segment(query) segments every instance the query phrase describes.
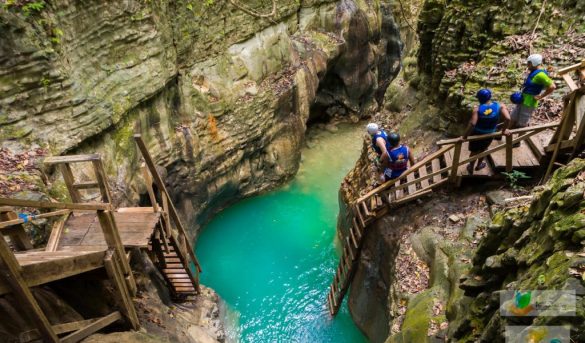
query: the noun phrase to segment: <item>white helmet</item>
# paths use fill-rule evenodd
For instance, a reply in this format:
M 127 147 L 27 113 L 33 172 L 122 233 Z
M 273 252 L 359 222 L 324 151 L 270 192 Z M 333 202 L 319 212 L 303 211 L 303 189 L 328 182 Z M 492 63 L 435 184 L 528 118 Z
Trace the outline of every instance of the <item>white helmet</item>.
M 533 67 L 536 67 L 541 65 L 543 61 L 543 59 L 542 55 L 538 54 L 533 54 L 528 57 L 527 62 L 531 63 Z
M 379 126 L 375 123 L 369 123 L 367 126 L 367 132 L 371 135 L 373 135 L 377 133 L 379 129 Z

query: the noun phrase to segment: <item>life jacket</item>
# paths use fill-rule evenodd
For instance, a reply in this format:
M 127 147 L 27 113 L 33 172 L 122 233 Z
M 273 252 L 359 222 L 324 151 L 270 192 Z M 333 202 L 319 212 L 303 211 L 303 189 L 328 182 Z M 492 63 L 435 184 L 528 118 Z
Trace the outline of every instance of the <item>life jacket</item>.
M 397 148 L 391 149 L 388 150 L 389 160 L 389 168 L 393 171 L 402 171 L 407 169 L 407 165 L 409 157 L 409 149 L 405 145 L 401 145 Z
M 481 104 L 478 109 L 478 120 L 474 128 L 474 131 L 481 134 L 487 134 L 495 132 L 500 116 L 500 104 L 497 102 L 492 102 L 489 104 Z
M 522 92 L 526 94 L 533 95 L 539 95 L 542 91 L 544 87 L 544 86 L 534 83 L 533 82 L 534 77 L 541 72 L 544 72 L 547 76 L 549 75 L 547 71 L 543 69 L 536 69 L 531 72 L 527 77 L 523 86 L 523 88 Z
M 372 146 L 375 151 L 378 155 L 381 155 L 382 153 L 381 149 L 377 146 L 376 141 L 380 137 L 384 139 L 386 147 L 387 152 L 391 149 L 390 143 L 389 145 L 388 137 L 385 131 L 384 130 L 380 130 L 379 132 L 375 134 L 372 138 Z

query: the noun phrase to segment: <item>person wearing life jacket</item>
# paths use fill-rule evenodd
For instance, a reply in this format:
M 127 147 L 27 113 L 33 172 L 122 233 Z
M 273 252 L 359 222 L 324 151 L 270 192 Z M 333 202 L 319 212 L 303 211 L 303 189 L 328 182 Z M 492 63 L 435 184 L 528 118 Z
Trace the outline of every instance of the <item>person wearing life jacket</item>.
M 537 109 L 539 100 L 551 94 L 557 87 L 549 76 L 547 71 L 542 67 L 543 57 L 539 54 L 533 54 L 528 57 L 527 62 L 529 73 L 522 87 L 521 98 L 516 94 L 512 94 L 513 100 L 517 104 L 511 114 L 511 118 L 513 123 L 511 127 L 527 127 L 533 113 Z
M 367 132 L 371 136 L 372 140 L 372 147 L 378 156 L 378 161 L 379 167 L 382 171 L 380 178 L 383 180 L 384 170 L 388 168 L 388 151 L 391 147 L 388 141 L 388 136 L 386 132 L 380 128 L 378 124 L 374 123 L 369 123 L 366 128 Z
M 470 135 L 483 135 L 496 132 L 498 123 L 502 116 L 504 120 L 502 128 L 502 132 L 505 136 L 510 134 L 509 128 L 511 120 L 509 112 L 506 106 L 502 103 L 491 101 L 492 94 L 489 89 L 481 89 L 477 92 L 476 97 L 480 104 L 474 107 L 468 127 L 462 139 L 466 139 Z M 494 139 L 490 138 L 469 141 L 470 158 L 471 157 L 487 150 Z M 486 167 L 483 156 L 477 160 L 476 172 Z M 473 174 L 475 161 L 468 163 L 467 170 L 469 174 Z
M 405 171 L 408 169 L 408 163 L 410 162 L 411 166 L 415 164 L 415 159 L 408 146 L 400 143 L 400 134 L 393 132 L 388 135 L 388 141 L 391 147 L 388 151 L 389 167 L 385 170 L 384 174 L 386 181 L 394 179 L 400 176 Z

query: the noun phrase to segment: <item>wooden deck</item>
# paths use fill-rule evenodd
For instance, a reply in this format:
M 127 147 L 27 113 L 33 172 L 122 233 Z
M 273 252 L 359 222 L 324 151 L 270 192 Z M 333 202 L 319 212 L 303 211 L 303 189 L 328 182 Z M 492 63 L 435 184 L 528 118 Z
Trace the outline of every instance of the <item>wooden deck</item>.
M 56 250 L 78 250 L 99 249 L 107 246 L 104 236 L 101 229 L 99 219 L 95 213 L 82 214 L 72 215 L 66 222 Z M 160 212 L 152 212 L 152 208 L 143 208 L 151 212 L 127 212 L 125 208 L 113 213 L 122 243 L 125 248 L 147 248 L 152 235 L 156 226 L 159 222 L 160 216 Z
M 28 287 L 36 286 L 100 268 L 104 267 L 104 259 L 107 247 L 100 251 L 51 252 L 41 251 L 29 251 L 16 253 L 14 254 L 22 270 L 22 274 L 25 282 Z M 12 290 L 9 284 L 0 279 L 0 295 L 10 293 Z

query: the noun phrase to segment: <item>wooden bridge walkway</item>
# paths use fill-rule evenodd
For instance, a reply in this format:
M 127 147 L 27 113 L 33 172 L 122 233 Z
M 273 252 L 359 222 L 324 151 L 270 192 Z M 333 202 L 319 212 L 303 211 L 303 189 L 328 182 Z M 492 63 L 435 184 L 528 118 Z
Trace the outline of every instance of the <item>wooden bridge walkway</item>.
M 151 203 L 151 207 L 114 208 L 104 169 L 99 155 L 82 155 L 49 157 L 43 163 L 59 167 L 73 203 L 60 203 L 0 198 L 0 296 L 11 292 L 18 298 L 31 321 L 35 323 L 37 330 L 20 334 L 20 342 L 26 342 L 41 339 L 47 342 L 77 342 L 100 329 L 122 319 L 133 329 L 138 329 L 139 323 L 132 299 L 136 292 L 136 285 L 129 262 L 130 254 L 129 249 L 145 249 L 163 275 L 173 296 L 179 299 L 199 292 L 199 274 L 201 270 L 192 246 L 164 184 L 140 136 L 134 137 L 144 159 L 143 175 Z M 119 310 L 105 317 L 85 320 L 79 322 L 51 325 L 29 288 L 103 268 L 113 285 Z M 57 216 L 45 249 L 34 249 L 22 225 L 28 221 Z M 71 165 L 90 162 L 95 177 L 95 181 L 76 181 Z M 32 216 L 17 213 L 14 207 L 24 207 L 40 209 L 53 209 L 54 211 Z M 85 203 L 83 193 L 96 189 L 100 202 Z M 10 238 L 11 249 L 4 237 Z M 159 190 L 156 194 L 153 185 Z
M 488 179 L 496 177 L 503 171 L 519 170 L 530 173 L 539 172 L 548 163 L 544 179 L 549 176 L 554 166 L 558 165 L 559 156 L 568 161 L 583 151 L 585 140 L 585 89 L 585 60 L 583 62 L 558 71 L 567 83 L 571 92 L 565 98 L 563 114 L 560 122 L 511 130 L 512 134 L 508 137 L 498 133 L 479 136 L 471 136 L 464 140 L 462 138 L 445 140 L 436 143 L 440 148 L 412 166 L 398 178 L 385 183 L 359 198 L 351 207 L 349 230 L 342 244 L 342 254 L 328 293 L 327 303 L 331 316 L 336 314 L 350 285 L 363 240 L 371 224 L 391 210 L 428 194 L 444 184 L 459 186 L 464 178 L 479 178 Z M 492 137 L 497 138 L 485 152 L 469 157 L 468 142 Z M 470 175 L 466 169 L 467 164 L 484 156 L 487 161 L 487 167 Z M 574 82 L 571 75 L 574 71 L 580 81 Z M 580 82 L 581 87 L 576 86 Z

